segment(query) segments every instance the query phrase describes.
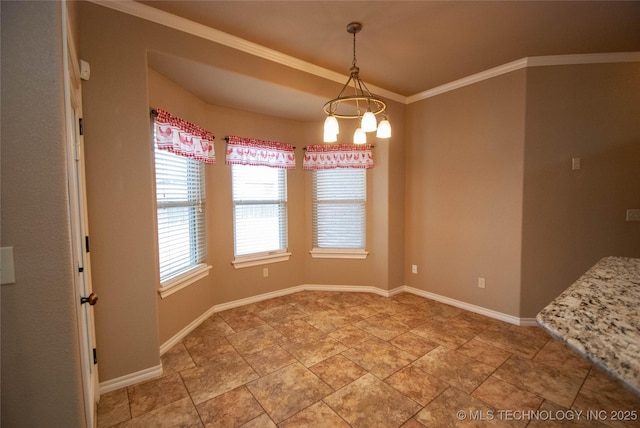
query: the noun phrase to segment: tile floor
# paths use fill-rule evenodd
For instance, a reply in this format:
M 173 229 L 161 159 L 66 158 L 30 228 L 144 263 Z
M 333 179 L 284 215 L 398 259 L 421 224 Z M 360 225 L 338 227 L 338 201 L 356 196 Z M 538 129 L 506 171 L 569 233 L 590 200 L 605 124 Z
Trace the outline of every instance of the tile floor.
M 484 426 L 535 427 L 577 426 L 614 427 L 640 426 L 640 398 L 550 337 L 540 327 L 519 327 L 407 293 L 388 298 L 366 293 L 305 291 L 214 314 L 162 357 L 163 377 L 102 395 L 98 410 L 98 427 L 412 427 Z

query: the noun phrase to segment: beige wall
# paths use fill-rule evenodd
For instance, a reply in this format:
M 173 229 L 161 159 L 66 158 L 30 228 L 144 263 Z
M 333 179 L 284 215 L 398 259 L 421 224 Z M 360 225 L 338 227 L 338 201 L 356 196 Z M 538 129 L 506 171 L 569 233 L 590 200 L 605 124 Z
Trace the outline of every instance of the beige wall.
M 609 255 L 636 257 L 640 256 L 640 224 L 624 221 L 626 209 L 640 206 L 639 192 L 640 126 L 636 109 L 640 102 L 640 66 L 636 63 L 535 67 L 511 73 L 409 105 L 407 120 L 406 268 L 405 283 L 423 290 L 521 318 L 532 318 L 598 260 Z M 572 157 L 581 157 L 582 170 L 571 171 Z M 486 277 L 486 289 L 477 289 L 477 277 Z M 410 264 L 418 264 L 418 275 L 410 274 Z
M 638 224 L 623 222 L 625 208 L 638 208 L 639 123 L 634 115 L 639 101 L 639 65 L 629 64 L 534 68 L 509 74 L 413 104 L 406 109 L 392 102 L 390 109 L 395 135 L 388 143 L 376 142 L 376 168 L 369 173 L 368 257 L 367 262 L 314 260 L 310 258 L 310 198 L 308 172 L 290 171 L 290 246 L 294 254 L 290 262 L 269 265 L 270 277 L 263 280 L 260 267 L 236 270 L 229 264 L 232 253 L 229 171 L 222 161 L 224 135 L 232 133 L 288 141 L 299 147 L 316 142 L 321 127 L 209 106 L 182 92 L 170 105 L 189 118 L 211 128 L 217 136 L 218 164 L 207 169 L 208 202 L 220 205 L 207 215 L 217 231 L 208 241 L 214 268 L 209 278 L 160 302 L 157 296 L 153 179 L 148 110 L 155 95 L 146 64 L 146 49 L 157 49 L 332 98 L 341 86 L 258 59 L 258 67 L 244 54 L 82 1 L 77 12 L 80 56 L 92 64 L 91 81 L 83 83 L 94 285 L 101 298 L 96 313 L 102 382 L 157 365 L 159 345 L 213 305 L 302 283 L 369 285 L 391 290 L 402 283 L 516 316 L 531 316 L 599 258 L 611 254 L 640 257 Z M 66 190 L 61 45 L 61 9 L 59 3 L 2 2 L 2 246 L 15 246 L 16 284 L 2 286 L 2 425 L 82 426 L 83 417 Z M 583 170 L 570 171 L 570 157 L 582 157 Z M 477 276 L 487 277 L 487 289 L 476 289 Z M 418 275 L 410 274 L 410 264 L 418 264 Z
M 531 68 L 527 78 L 526 135 L 523 213 L 521 317 L 533 317 L 542 308 L 602 257 L 610 255 L 640 257 L 640 222 L 625 222 L 625 209 L 640 207 L 640 63 L 603 64 Z M 582 170 L 572 172 L 571 161 L 574 156 L 581 158 Z
M 414 103 L 408 107 L 407 123 L 406 178 L 406 218 L 405 283 L 410 286 L 514 316 L 519 315 L 519 301 L 524 135 L 524 115 L 526 70 L 521 70 Z M 477 288 L 477 277 L 486 278 L 486 289 Z M 418 266 L 418 274 L 412 274 L 410 268 L 413 263 Z
M 207 195 L 209 235 L 208 247 L 211 263 L 215 266 L 209 276 L 183 292 L 159 300 L 160 343 L 164 343 L 192 321 L 214 305 L 305 284 L 358 285 L 374 286 L 384 289 L 389 289 L 388 243 L 389 196 L 388 167 L 388 144 L 380 142 L 375 150 L 376 168 L 368 173 L 368 207 L 367 230 L 369 257 L 365 260 L 319 260 L 310 258 L 311 236 L 310 172 L 302 170 L 303 146 L 317 142 L 317 134 L 323 123 L 305 123 L 207 105 L 193 95 L 153 70 L 149 70 L 149 101 L 151 106 L 162 106 L 180 116 L 201 124 L 218 135 L 216 143 L 217 163 L 207 167 Z M 289 249 L 293 254 L 289 262 L 269 264 L 269 277 L 264 279 L 262 271 L 264 266 L 236 269 L 232 266 L 233 253 L 232 214 L 230 168 L 224 164 L 225 143 L 223 137 L 227 135 L 241 135 L 291 143 L 296 145 L 297 169 L 288 171 Z M 402 277 L 395 276 L 392 288 L 402 285 Z M 402 237 L 402 233 L 396 231 L 396 236 Z
M 368 172 L 369 195 L 368 210 L 368 259 L 364 261 L 315 260 L 310 257 L 310 173 L 301 169 L 303 146 L 319 142 L 322 123 L 305 123 L 208 105 L 146 66 L 146 51 L 155 50 L 248 74 L 259 74 L 263 78 L 332 98 L 342 85 L 322 83 L 318 78 L 258 60 L 251 59 L 227 48 L 92 4 L 82 3 L 79 8 L 82 58 L 91 63 L 92 77 L 84 86 L 88 194 L 94 288 L 102 299 L 96 310 L 97 341 L 101 357 L 101 382 L 159 365 L 159 347 L 207 310 L 216 305 L 304 284 L 365 285 L 388 289 L 402 285 L 403 206 L 390 207 L 389 199 L 401 199 L 404 185 L 402 170 L 402 130 L 404 107 L 393 103 L 390 109 L 391 119 L 401 125 L 392 141 L 375 143 L 376 167 Z M 163 107 L 212 131 L 216 137 L 217 164 L 206 167 L 209 263 L 214 267 L 208 276 L 195 284 L 164 299 L 157 297 L 158 282 L 155 226 L 155 201 L 149 113 L 150 107 Z M 287 142 L 297 146 L 298 169 L 288 171 L 289 248 L 292 253 L 290 261 L 268 265 L 269 277 L 263 279 L 262 266 L 239 269 L 232 267 L 233 247 L 230 168 L 224 164 L 225 135 L 238 135 Z
M 304 241 L 298 237 L 304 236 L 304 178 L 306 174 L 301 168 L 302 148 L 307 143 L 299 136 L 303 135 L 307 124 L 208 105 L 150 68 L 149 73 L 149 105 L 160 107 L 215 132 L 216 164 L 206 166 L 208 261 L 213 267 L 208 276 L 186 289 L 162 299 L 158 296 L 160 343 L 164 343 L 195 319 L 216 304 L 232 301 L 299 285 L 304 282 Z M 225 165 L 225 135 L 238 135 L 292 143 L 296 148 L 298 168 L 287 171 L 289 231 L 289 250 L 293 254 L 290 261 L 239 269 L 235 269 L 231 263 L 234 256 L 232 207 L 230 166 Z M 269 276 L 265 279 L 261 270 L 266 266 L 269 270 Z
M 146 51 L 151 49 L 262 78 L 329 98 L 338 85 L 246 55 L 218 45 L 85 2 L 80 6 L 81 55 L 92 64 L 92 79 L 84 85 L 88 149 L 89 210 L 93 243 L 94 285 L 102 294 L 102 305 L 96 312 L 99 345 L 103 352 L 102 382 L 158 364 L 158 346 L 214 305 L 302 284 L 363 285 L 389 290 L 403 284 L 517 317 L 531 317 L 582 269 L 589 266 L 596 251 L 556 270 L 539 256 L 556 245 L 555 240 L 542 240 L 549 225 L 565 221 L 560 214 L 542 223 L 536 209 L 548 216 L 553 210 L 536 205 L 540 188 L 535 173 L 548 159 L 566 155 L 556 149 L 565 143 L 550 145 L 550 152 L 538 151 L 538 133 L 548 128 L 545 106 L 558 101 L 551 95 L 564 79 L 552 74 L 562 66 L 516 71 L 407 106 L 391 103 L 390 112 L 394 125 L 394 137 L 388 142 L 376 142 L 376 167 L 368 173 L 367 261 L 311 259 L 310 174 L 299 169 L 288 172 L 291 261 L 269 265 L 269 278 L 262 278 L 262 266 L 236 270 L 230 263 L 233 253 L 230 172 L 223 159 L 225 135 L 234 134 L 289 142 L 296 145 L 300 163 L 304 145 L 317 142 L 321 124 L 302 123 L 208 105 L 146 67 Z M 206 279 L 162 301 L 157 296 L 157 267 L 154 224 L 153 163 L 149 142 L 148 107 L 158 103 L 214 131 L 219 163 L 207 167 L 208 218 L 212 233 L 207 241 L 213 269 Z M 597 247 L 608 252 L 620 247 L 630 254 L 638 248 L 624 234 L 635 226 L 628 224 L 618 225 L 613 237 L 604 231 Z M 621 104 L 604 89 L 600 96 L 623 111 L 632 100 Z M 559 120 L 556 130 L 569 135 L 576 126 Z M 538 284 L 540 265 L 547 271 L 543 287 Z M 486 278 L 486 289 L 477 288 L 477 277 Z M 604 104 L 592 107 L 598 118 L 618 116 L 597 114 Z M 608 186 L 615 185 L 615 179 L 603 174 Z M 418 275 L 410 274 L 410 265 L 418 264 Z M 616 242 L 614 246 L 599 245 L 608 239 Z M 552 77 L 540 74 L 549 69 Z M 638 131 L 625 128 L 632 135 Z
M 1 138 L 1 245 L 14 247 L 16 283 L 1 286 L 1 392 L 2 400 L 0 425 L 4 427 L 47 427 L 56 426 L 75 427 L 84 426 L 84 415 L 76 316 L 77 303 L 73 282 L 73 265 L 69 226 L 69 205 L 67 189 L 63 71 L 63 9 L 59 2 L 3 2 L 1 6 L 2 117 Z

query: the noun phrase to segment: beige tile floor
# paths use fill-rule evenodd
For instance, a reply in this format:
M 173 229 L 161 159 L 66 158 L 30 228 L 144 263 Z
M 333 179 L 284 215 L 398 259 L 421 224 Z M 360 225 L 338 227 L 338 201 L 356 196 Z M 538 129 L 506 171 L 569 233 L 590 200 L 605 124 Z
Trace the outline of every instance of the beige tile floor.
M 305 291 L 214 314 L 162 357 L 163 377 L 102 395 L 98 410 L 98 427 L 425 427 L 465 426 L 554 427 L 558 426 L 621 427 L 640 426 L 640 398 L 563 346 L 538 327 L 519 327 L 407 293 L 388 298 L 366 293 Z

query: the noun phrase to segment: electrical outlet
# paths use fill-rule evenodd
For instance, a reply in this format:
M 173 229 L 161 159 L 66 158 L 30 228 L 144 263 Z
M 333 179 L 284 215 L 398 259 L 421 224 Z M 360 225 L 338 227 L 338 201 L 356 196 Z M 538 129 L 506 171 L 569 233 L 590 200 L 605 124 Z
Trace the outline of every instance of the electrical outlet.
M 264 267 L 266 268 L 263 268 L 263 277 L 266 278 L 270 275 L 269 274 L 268 268 Z
M 411 266 L 411 270 L 412 274 L 417 274 L 418 269 L 416 264 L 415 266 L 415 264 Z
M 484 289 L 485 287 L 485 278 L 481 277 L 478 277 L 478 284 L 477 282 L 478 287 Z

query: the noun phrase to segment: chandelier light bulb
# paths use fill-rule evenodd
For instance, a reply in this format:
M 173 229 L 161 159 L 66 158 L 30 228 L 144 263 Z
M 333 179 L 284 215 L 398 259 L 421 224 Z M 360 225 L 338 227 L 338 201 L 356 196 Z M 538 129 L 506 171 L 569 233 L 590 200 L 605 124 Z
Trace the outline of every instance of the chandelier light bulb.
M 325 136 L 328 134 L 338 134 L 339 132 L 339 125 L 337 120 L 335 116 L 334 115 L 330 115 L 325 119 L 324 126 L 324 130 Z
M 361 128 L 357 128 L 355 132 L 354 133 L 353 143 L 356 144 L 366 144 L 366 134 Z
M 391 136 L 391 127 L 389 122 L 386 117 L 378 124 L 376 136 L 378 138 L 390 138 Z
M 377 128 L 377 121 L 375 116 L 369 109 L 363 116 L 361 122 L 361 129 L 365 132 L 371 132 L 376 130 Z
M 337 134 L 325 131 L 324 134 L 323 142 L 328 143 L 332 143 L 337 141 Z

